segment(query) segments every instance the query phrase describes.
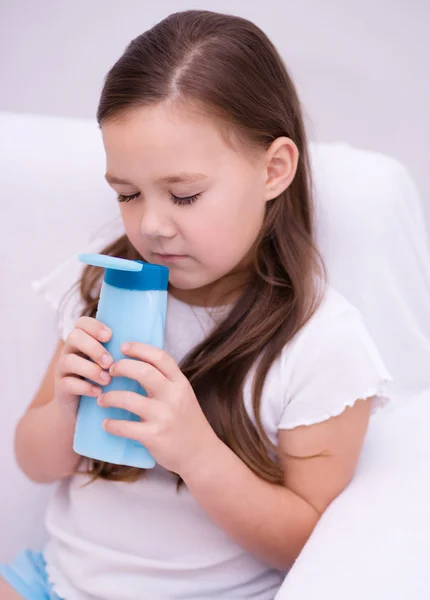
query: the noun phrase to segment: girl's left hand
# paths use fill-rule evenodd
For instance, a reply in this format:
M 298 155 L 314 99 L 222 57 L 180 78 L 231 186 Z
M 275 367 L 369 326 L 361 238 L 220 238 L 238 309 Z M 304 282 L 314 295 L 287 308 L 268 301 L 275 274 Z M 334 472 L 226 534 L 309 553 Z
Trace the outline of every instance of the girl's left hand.
M 210 455 L 212 448 L 220 441 L 205 416 L 190 384 L 172 357 L 162 350 L 142 343 L 134 342 L 121 346 L 121 352 L 128 357 L 139 360 L 120 359 L 110 367 L 110 374 L 115 377 L 123 376 L 137 381 L 146 391 L 149 396 L 127 391 L 110 391 L 98 397 L 98 404 L 103 407 L 116 407 L 128 410 L 141 418 L 140 422 L 134 421 L 106 419 L 103 424 L 106 431 L 112 434 L 135 440 L 143 444 L 161 466 L 182 476 L 191 469 L 197 468 L 197 461 L 202 461 L 204 455 Z

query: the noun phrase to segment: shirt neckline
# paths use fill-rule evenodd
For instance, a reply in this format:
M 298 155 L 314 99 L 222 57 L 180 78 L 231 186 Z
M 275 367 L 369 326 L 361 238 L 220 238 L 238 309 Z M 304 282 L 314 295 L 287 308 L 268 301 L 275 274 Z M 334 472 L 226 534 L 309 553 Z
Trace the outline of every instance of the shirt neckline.
M 179 304 L 190 308 L 193 312 L 206 314 L 214 312 L 221 312 L 228 309 L 233 307 L 233 303 L 214 306 L 208 306 L 194 305 L 180 300 L 174 296 L 169 292 L 168 293 L 169 299 Z

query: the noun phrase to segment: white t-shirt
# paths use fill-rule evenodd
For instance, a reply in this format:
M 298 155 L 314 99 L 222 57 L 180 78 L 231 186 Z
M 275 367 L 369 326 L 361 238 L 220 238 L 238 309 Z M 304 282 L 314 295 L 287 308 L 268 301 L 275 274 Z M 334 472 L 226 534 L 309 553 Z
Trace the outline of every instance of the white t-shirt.
M 177 476 L 156 465 L 142 480 L 132 483 L 97 480 L 85 487 L 86 475 L 76 475 L 60 482 L 48 507 L 46 523 L 50 538 L 44 550 L 49 578 L 57 594 L 66 600 L 179 600 L 240 599 L 273 600 L 285 576 L 250 554 L 210 520 L 185 486 L 176 492 Z M 280 357 L 271 367 L 264 386 L 261 405 L 262 423 L 271 441 L 276 444 L 278 430 L 317 423 L 337 415 L 360 398 L 373 397 L 373 409 L 386 404 L 385 385 L 391 379 L 358 311 L 341 295 L 329 287 L 322 304 L 313 317 L 285 347 Z M 164 349 L 178 362 L 206 336 L 227 308 L 207 310 L 201 307 L 192 307 L 169 295 Z M 76 277 L 76 259 L 71 259 L 59 267 L 44 280 L 33 284 L 57 309 L 60 298 Z M 73 328 L 80 311 L 76 295 L 68 304 L 60 326 L 63 340 Z M 255 422 L 251 400 L 253 370 L 247 378 L 244 389 L 244 399 L 250 418 Z

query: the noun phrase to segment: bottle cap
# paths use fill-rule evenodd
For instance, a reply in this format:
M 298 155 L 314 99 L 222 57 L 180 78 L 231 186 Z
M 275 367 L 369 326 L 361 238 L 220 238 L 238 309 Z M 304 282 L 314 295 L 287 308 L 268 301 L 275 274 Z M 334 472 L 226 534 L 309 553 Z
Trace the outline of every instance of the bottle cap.
M 162 265 L 151 264 L 138 260 L 131 260 L 100 254 L 80 254 L 78 257 L 81 262 L 95 266 L 105 268 L 104 279 L 106 283 L 115 287 L 133 290 L 167 290 L 168 283 L 169 269 Z

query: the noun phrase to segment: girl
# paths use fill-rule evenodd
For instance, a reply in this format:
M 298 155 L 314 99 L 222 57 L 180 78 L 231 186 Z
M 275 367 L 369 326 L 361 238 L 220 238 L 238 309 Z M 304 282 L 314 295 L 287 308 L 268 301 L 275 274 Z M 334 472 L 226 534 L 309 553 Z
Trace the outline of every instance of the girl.
M 107 157 L 107 181 L 117 193 L 126 234 L 102 250 L 105 254 L 167 265 L 170 269 L 165 351 L 131 341 L 122 348 L 125 358 L 114 363 L 102 344 L 112 333 L 94 318 L 101 275 L 99 268 L 85 267 L 80 284 L 80 319 L 68 312 L 62 337 L 39 390 L 16 430 L 16 455 L 22 470 L 36 482 L 59 482 L 47 513 L 48 542 L 42 553 L 26 551 L 1 569 L 1 600 L 62 598 L 66 600 L 217 599 L 272 599 L 325 509 L 352 479 L 372 410 L 384 402 L 383 390 L 389 376 L 357 310 L 325 282 L 323 264 L 314 246 L 310 175 L 305 133 L 297 94 L 278 53 L 260 29 L 244 19 L 202 10 L 175 13 L 132 41 L 106 77 L 97 114 Z M 74 454 L 72 443 L 79 395 L 92 395 L 100 405 L 126 408 L 140 417 L 140 422 L 107 421 L 105 431 L 144 443 L 158 462 L 156 468 L 146 471 L 91 461 Z M 119 375 L 135 379 L 149 392 L 147 398 L 117 390 L 101 395 L 101 387 Z

